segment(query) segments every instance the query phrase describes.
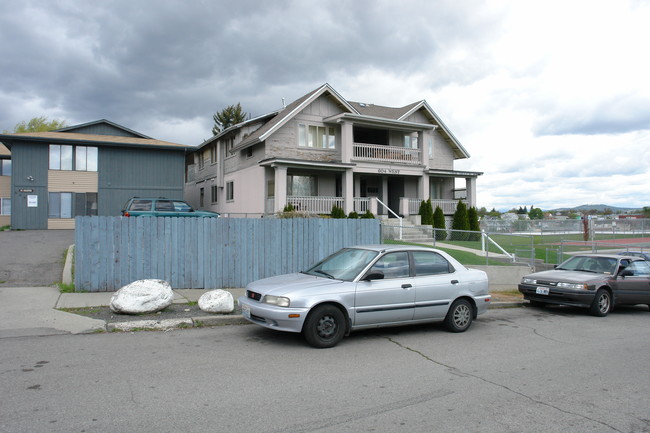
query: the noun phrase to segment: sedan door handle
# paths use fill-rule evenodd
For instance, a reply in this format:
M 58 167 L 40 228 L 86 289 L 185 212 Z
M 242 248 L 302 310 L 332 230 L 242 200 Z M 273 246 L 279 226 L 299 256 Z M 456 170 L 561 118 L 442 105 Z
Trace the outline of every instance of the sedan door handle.
M 457 284 L 460 282 L 457 280 L 451 280 L 451 284 Z
M 401 287 L 404 289 L 412 288 L 412 285 L 407 283 L 406 284 L 402 284 Z

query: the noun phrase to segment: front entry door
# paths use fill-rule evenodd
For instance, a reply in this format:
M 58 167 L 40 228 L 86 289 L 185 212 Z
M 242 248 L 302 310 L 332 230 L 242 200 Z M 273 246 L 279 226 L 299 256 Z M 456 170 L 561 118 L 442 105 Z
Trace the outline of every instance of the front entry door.
M 400 208 L 400 200 L 404 195 L 404 179 L 401 177 L 388 177 L 388 206 L 395 214 L 399 214 Z M 393 217 L 395 216 L 389 213 L 389 217 Z

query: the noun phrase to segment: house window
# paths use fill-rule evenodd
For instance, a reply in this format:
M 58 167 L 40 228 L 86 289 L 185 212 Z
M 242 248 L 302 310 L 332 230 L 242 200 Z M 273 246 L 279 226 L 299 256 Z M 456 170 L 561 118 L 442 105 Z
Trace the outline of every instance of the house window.
M 53 170 L 98 171 L 98 147 L 82 146 L 60 145 L 49 145 L 49 169 Z
M 417 136 L 408 135 L 404 135 L 404 147 L 406 148 L 410 148 L 417 149 L 418 147 L 418 143 Z
M 199 205 L 202 209 L 204 206 L 204 188 L 200 188 L 200 198 Z
M 300 147 L 304 147 L 328 149 L 335 149 L 335 132 L 333 127 L 327 127 L 311 125 L 299 124 L 298 127 L 298 144 Z
M 216 185 L 212 185 L 214 186 L 211 186 L 211 203 L 214 203 L 212 204 L 218 203 L 218 188 Z
M 252 147 L 248 147 L 246 150 L 246 157 L 249 158 L 253 157 L 253 149 Z
M 290 175 L 288 177 L 287 188 L 287 192 L 288 196 L 292 196 L 296 197 L 301 196 L 318 196 L 317 180 L 317 176 Z
M 234 147 L 234 137 L 231 137 L 226 139 L 225 138 L 226 148 L 228 156 L 233 156 L 231 153 L 231 152 Z
M 432 159 L 434 156 L 434 152 L 433 139 L 432 137 L 428 137 L 427 139 L 428 147 L 429 158 Z
M 226 200 L 229 201 L 233 201 L 234 199 L 234 182 L 232 181 L 226 183 Z
M 11 215 L 11 199 L 9 198 L 0 198 L 0 215 Z
M 50 192 L 48 195 L 49 202 L 48 211 L 48 218 L 73 218 L 73 216 L 97 216 L 97 193 L 81 193 L 59 192 Z
M 5 176 L 11 176 L 11 169 L 12 165 L 11 163 L 11 159 L 3 159 L 1 160 L 0 169 L 0 175 Z

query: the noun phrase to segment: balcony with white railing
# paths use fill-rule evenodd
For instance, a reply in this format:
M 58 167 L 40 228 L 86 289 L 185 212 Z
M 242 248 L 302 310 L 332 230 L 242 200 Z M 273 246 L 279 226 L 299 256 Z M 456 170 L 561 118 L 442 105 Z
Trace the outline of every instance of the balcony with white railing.
M 317 214 L 327 214 L 331 213 L 333 206 L 344 207 L 344 199 L 341 197 L 319 196 L 287 196 L 287 203 L 292 205 L 296 211 Z
M 404 147 L 359 143 L 354 143 L 352 159 L 357 160 L 369 161 L 385 163 L 385 162 L 396 163 L 411 165 L 417 165 L 422 164 L 421 159 L 421 153 L 420 149 L 408 148 Z

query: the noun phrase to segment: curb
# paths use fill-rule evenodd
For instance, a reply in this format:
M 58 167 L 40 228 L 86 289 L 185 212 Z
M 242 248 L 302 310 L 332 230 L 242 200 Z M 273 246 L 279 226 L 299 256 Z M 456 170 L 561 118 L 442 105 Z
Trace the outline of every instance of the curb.
M 174 319 L 164 319 L 156 320 L 152 319 L 121 322 L 110 322 L 106 324 L 106 332 L 120 331 L 153 330 L 164 330 L 199 327 L 214 326 L 236 325 L 249 324 L 241 315 L 219 315 L 217 316 L 202 316 L 190 318 Z
M 190 318 L 174 319 L 167 319 L 153 320 L 155 319 L 120 322 L 113 322 L 107 323 L 105 328 L 107 332 L 129 332 L 143 330 L 161 330 L 165 331 L 175 329 L 222 326 L 231 325 L 245 325 L 250 323 L 240 315 L 218 315 L 214 316 L 199 316 Z M 523 307 L 525 303 L 516 301 L 514 302 L 497 302 L 490 305 L 487 309 L 512 308 Z

